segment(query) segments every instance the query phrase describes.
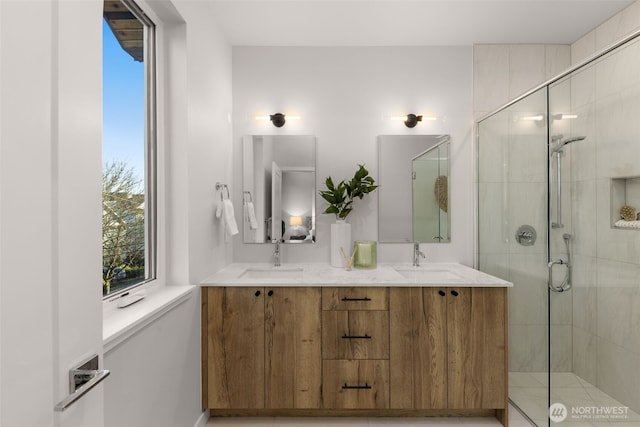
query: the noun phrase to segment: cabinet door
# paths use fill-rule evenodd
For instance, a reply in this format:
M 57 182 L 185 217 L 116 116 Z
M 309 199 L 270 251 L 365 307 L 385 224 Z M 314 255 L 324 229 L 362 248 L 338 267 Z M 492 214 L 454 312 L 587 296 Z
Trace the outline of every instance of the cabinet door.
M 206 312 L 206 319 L 202 318 L 206 331 L 203 335 L 203 354 L 206 358 L 203 368 L 204 379 L 206 383 L 203 387 L 208 397 L 207 407 L 214 409 L 258 409 L 264 407 L 264 316 L 265 312 L 263 292 L 263 288 L 203 288 L 203 317 Z
M 446 294 L 441 288 L 390 288 L 390 385 L 391 409 L 441 409 L 447 407 L 447 355 Z
M 489 409 L 506 407 L 507 344 L 506 329 L 506 317 L 507 301 L 506 288 L 447 288 L 448 365 L 448 400 L 449 408 L 482 408 Z
M 266 288 L 265 327 L 265 345 L 266 349 L 265 362 L 265 407 L 273 409 L 279 408 L 300 409 L 321 408 L 321 288 L 288 288 Z

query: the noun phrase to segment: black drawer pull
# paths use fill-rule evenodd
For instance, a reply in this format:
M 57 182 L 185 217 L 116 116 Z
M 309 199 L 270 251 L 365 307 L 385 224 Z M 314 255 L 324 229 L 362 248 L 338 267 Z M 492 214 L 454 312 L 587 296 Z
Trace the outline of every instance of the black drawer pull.
M 451 292 L 452 295 L 457 297 L 459 294 L 457 291 L 453 290 Z
M 355 335 L 348 335 L 345 333 L 342 337 L 342 339 L 371 339 L 372 337 L 367 334 L 361 336 Z
M 269 290 L 268 292 L 268 296 L 272 296 L 274 292 L 272 291 L 274 290 Z
M 342 389 L 371 389 L 372 387 L 366 383 L 362 386 L 350 386 L 345 383 L 343 387 L 342 385 Z
M 261 292 L 262 291 L 258 290 L 255 292 L 255 296 L 257 297 L 260 296 Z
M 343 297 L 342 300 L 343 302 L 354 301 L 371 301 L 371 298 L 366 297 L 360 298 L 353 298 Z
M 438 293 L 440 296 L 445 296 L 446 294 L 443 290 L 439 290 Z

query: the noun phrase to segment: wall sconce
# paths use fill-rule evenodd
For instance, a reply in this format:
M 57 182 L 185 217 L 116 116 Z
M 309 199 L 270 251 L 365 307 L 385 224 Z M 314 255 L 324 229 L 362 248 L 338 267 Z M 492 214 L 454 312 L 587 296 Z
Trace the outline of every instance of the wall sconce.
M 270 120 L 274 126 L 279 128 L 284 126 L 287 120 L 298 120 L 302 117 L 298 116 L 287 115 L 280 113 L 276 113 L 268 116 L 255 116 L 255 120 Z
M 416 126 L 418 122 L 425 121 L 435 121 L 438 119 L 433 116 L 425 116 L 412 114 L 408 114 L 403 116 L 392 116 L 390 120 L 402 120 L 407 128 L 412 128 Z

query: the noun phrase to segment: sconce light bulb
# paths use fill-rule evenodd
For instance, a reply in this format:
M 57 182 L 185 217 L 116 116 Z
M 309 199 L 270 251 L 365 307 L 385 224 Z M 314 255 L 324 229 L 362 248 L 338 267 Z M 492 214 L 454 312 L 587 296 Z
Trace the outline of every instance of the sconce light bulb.
M 562 114 L 557 114 L 553 115 L 553 117 L 555 120 L 574 119 L 578 118 L 578 115 L 576 114 L 568 114 L 560 113 Z
M 520 117 L 520 120 L 527 121 L 542 121 L 544 118 L 545 117 L 541 114 L 537 115 L 525 116 Z

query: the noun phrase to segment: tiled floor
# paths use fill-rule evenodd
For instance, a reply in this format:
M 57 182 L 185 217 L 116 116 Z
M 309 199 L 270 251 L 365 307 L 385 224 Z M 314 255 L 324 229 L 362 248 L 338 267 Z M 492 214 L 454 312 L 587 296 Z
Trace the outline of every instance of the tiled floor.
M 378 427 L 432 427 L 443 426 L 450 427 L 454 426 L 475 427 L 498 427 L 502 425 L 494 418 L 456 418 L 375 418 L 371 417 L 353 418 L 321 418 L 211 418 L 206 427 Z M 511 407 L 509 416 L 510 420 L 509 427 L 532 427 L 515 408 Z
M 623 407 L 625 406 L 593 385 L 572 373 L 554 373 L 552 380 L 553 389 L 551 403 L 563 403 L 570 413 L 573 408 L 602 408 Z M 510 389 L 509 394 L 512 401 L 517 405 L 540 426 L 547 426 L 547 398 L 546 391 L 547 373 L 520 373 L 510 372 L 509 377 Z M 560 426 L 564 424 L 568 427 L 640 427 L 640 415 L 628 408 L 624 413 L 617 417 L 606 416 L 570 415 L 562 423 L 552 424 Z

